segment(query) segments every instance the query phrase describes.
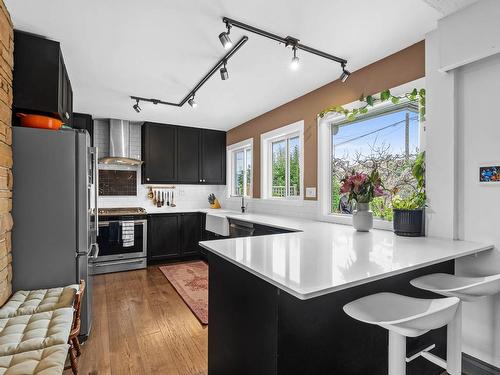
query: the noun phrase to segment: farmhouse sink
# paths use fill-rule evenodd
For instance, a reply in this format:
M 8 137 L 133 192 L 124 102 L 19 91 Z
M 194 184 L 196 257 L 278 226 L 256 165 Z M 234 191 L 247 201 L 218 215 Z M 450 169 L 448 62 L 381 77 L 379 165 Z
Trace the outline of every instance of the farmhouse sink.
M 206 218 L 206 222 L 205 229 L 213 233 L 223 236 L 229 236 L 229 223 L 227 217 L 223 214 L 217 214 L 207 213 Z

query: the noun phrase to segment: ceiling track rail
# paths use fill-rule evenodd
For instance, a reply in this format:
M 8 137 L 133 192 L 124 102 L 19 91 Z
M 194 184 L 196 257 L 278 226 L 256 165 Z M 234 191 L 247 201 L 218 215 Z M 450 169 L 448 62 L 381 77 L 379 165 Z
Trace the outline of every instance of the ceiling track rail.
M 172 106 L 181 107 L 187 102 L 194 98 L 196 93 L 214 74 L 232 58 L 235 54 L 248 40 L 248 36 L 243 36 L 234 46 L 231 50 L 226 53 L 217 63 L 194 87 L 181 101 L 177 103 L 165 101 L 158 99 L 152 98 L 148 98 L 137 96 L 131 96 L 129 97 L 137 102 L 137 103 L 134 107 L 138 113 L 140 111 L 138 104 L 140 102 L 150 102 L 154 104 L 160 104 Z M 135 107 L 139 108 L 139 111 Z
M 223 21 L 229 29 L 231 27 L 236 27 L 253 33 L 276 41 L 283 44 L 287 47 L 291 46 L 295 48 L 339 63 L 343 67 L 345 67 L 347 63 L 347 60 L 316 49 L 300 43 L 298 39 L 290 36 L 282 37 L 277 35 L 255 27 L 235 20 L 224 16 Z

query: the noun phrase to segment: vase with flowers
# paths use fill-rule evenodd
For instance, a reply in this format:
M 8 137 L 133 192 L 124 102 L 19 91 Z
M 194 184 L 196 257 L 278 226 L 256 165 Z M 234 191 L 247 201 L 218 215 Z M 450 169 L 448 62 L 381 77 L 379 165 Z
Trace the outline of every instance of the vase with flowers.
M 355 202 L 355 209 L 352 216 L 353 222 L 353 227 L 358 231 L 366 232 L 373 228 L 373 214 L 370 209 L 370 203 L 375 197 L 379 197 L 385 195 L 385 193 L 379 173 L 377 169 L 373 169 L 371 173 L 357 172 L 353 171 L 341 180 L 340 194 L 347 196 L 347 197 L 349 203 Z

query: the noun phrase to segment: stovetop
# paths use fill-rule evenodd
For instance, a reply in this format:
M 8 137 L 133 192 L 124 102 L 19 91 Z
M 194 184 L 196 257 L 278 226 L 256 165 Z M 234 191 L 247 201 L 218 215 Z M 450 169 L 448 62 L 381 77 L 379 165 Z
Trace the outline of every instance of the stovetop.
M 147 211 L 143 208 L 139 207 L 120 207 L 118 208 L 99 208 L 98 212 L 100 216 L 109 216 L 130 215 L 145 215 Z

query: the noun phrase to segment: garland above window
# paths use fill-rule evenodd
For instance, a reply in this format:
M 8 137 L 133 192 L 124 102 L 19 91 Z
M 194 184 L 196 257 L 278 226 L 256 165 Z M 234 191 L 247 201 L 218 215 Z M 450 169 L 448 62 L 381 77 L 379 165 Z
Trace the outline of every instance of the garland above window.
M 322 119 L 326 114 L 331 113 L 343 114 L 348 121 L 353 121 L 360 115 L 368 113 L 370 107 L 374 107 L 375 104 L 390 101 L 394 104 L 398 104 L 402 100 L 406 99 L 413 103 L 417 103 L 419 107 L 419 114 L 421 122 L 425 121 L 426 108 L 425 110 L 426 101 L 425 103 L 426 92 L 424 88 L 419 89 L 415 88 L 410 92 L 398 96 L 391 93 L 389 89 L 383 91 L 379 94 L 366 96 L 362 95 L 359 99 L 359 102 L 364 103 L 360 108 L 348 109 L 337 105 L 331 106 L 323 110 L 318 116 Z

